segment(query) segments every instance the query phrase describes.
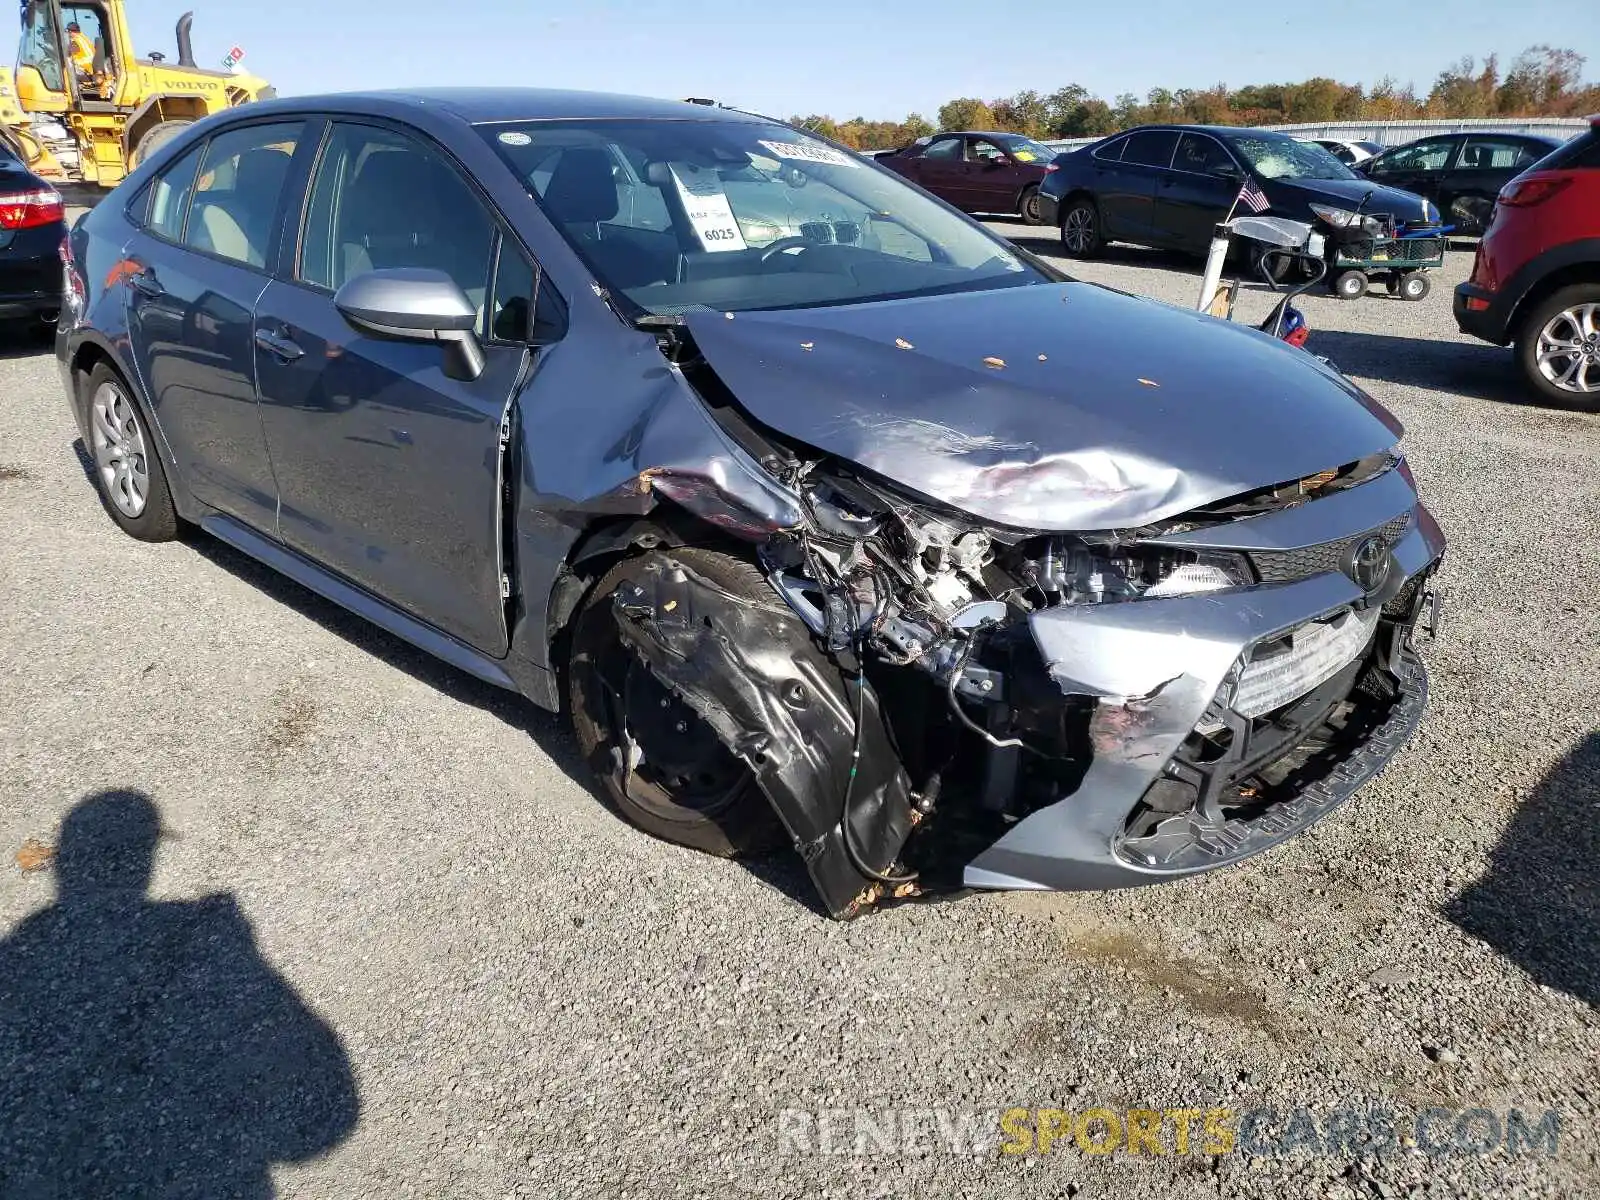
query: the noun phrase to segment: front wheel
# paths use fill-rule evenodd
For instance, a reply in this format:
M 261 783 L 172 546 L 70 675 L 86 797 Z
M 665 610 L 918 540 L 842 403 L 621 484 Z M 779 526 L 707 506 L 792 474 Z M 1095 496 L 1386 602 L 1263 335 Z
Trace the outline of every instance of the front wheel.
M 1075 258 L 1091 258 L 1099 254 L 1104 244 L 1100 229 L 1097 210 L 1093 202 L 1086 198 L 1079 198 L 1068 207 L 1062 217 L 1060 228 L 1060 238 L 1065 254 Z
M 659 838 L 726 858 L 775 849 L 785 841 L 784 830 L 748 766 L 725 747 L 713 729 L 675 691 L 661 682 L 621 635 L 612 596 L 623 583 L 646 580 L 649 568 L 665 566 L 665 556 L 654 553 L 623 560 L 597 583 L 575 621 L 568 677 L 568 695 L 575 732 L 584 758 L 596 772 L 611 803 L 632 823 Z M 673 551 L 671 557 L 727 592 L 753 604 L 779 604 L 769 585 L 753 564 L 707 549 L 686 548 Z
M 1334 278 L 1331 286 L 1333 293 L 1341 299 L 1350 300 L 1360 299 L 1367 294 L 1369 283 L 1368 277 L 1363 271 L 1351 269 L 1342 272 Z
M 1019 209 L 1022 223 L 1029 226 L 1038 226 L 1043 224 L 1042 203 L 1039 188 L 1035 186 L 1030 186 L 1023 192 Z
M 1517 357 L 1524 376 L 1543 398 L 1572 410 L 1600 413 L 1600 284 L 1584 283 L 1561 289 L 1537 306 L 1522 324 L 1516 344 Z
M 1423 300 L 1430 294 L 1431 284 L 1426 275 L 1420 271 L 1406 273 L 1400 279 L 1397 286 L 1397 293 L 1403 300 L 1415 302 Z

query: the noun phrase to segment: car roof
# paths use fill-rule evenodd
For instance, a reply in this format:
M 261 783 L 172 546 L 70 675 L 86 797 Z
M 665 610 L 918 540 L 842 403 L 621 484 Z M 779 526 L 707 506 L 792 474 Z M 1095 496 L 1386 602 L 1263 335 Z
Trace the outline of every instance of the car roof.
M 557 89 L 464 87 L 344 92 L 291 97 L 251 104 L 249 110 L 341 112 L 400 115 L 421 110 L 441 111 L 472 124 L 535 120 L 588 119 L 648 119 L 752 122 L 776 120 L 723 106 L 612 93 Z

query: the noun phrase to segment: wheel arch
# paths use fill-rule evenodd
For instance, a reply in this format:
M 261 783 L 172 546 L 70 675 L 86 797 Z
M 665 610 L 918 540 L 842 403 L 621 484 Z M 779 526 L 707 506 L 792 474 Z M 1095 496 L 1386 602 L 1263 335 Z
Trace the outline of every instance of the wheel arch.
M 1600 284 L 1600 240 L 1595 240 L 1593 257 L 1580 258 L 1559 265 L 1536 279 L 1518 298 L 1506 326 L 1509 341 L 1514 342 L 1520 337 L 1526 319 L 1549 297 L 1565 287 L 1587 283 Z
M 130 170 L 140 164 L 132 163 L 132 157 L 144 134 L 157 125 L 167 121 L 180 120 L 199 121 L 211 112 L 203 99 L 197 96 L 163 93 L 148 97 L 137 106 L 127 119 L 122 136 L 123 159 L 130 164 Z
M 85 335 L 72 350 L 67 360 L 67 375 L 73 412 L 87 449 L 89 416 L 83 386 L 98 366 L 104 365 L 119 378 L 152 433 L 176 508 L 183 519 L 193 520 L 191 503 L 181 481 L 181 473 L 165 432 L 141 387 L 136 373 L 127 368 L 110 345 L 95 335 Z

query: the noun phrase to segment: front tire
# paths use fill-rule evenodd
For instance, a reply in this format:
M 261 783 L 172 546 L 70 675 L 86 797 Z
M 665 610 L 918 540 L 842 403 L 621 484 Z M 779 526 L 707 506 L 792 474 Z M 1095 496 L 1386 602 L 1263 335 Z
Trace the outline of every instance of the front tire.
M 599 778 L 608 800 L 632 823 L 658 838 L 723 857 L 754 855 L 774 849 L 786 842 L 785 832 L 748 766 L 724 747 L 713 730 L 672 689 L 660 682 L 621 636 L 611 596 L 625 582 L 644 579 L 648 565 L 662 563 L 666 556 L 654 552 L 617 563 L 595 586 L 575 619 L 568 675 L 568 698 L 581 753 Z M 778 604 L 769 584 L 751 563 L 708 549 L 674 549 L 670 556 L 736 597 L 758 604 Z
M 88 448 L 94 463 L 95 482 L 108 515 L 125 533 L 141 541 L 157 543 L 175 539 L 180 526 L 153 432 L 123 379 L 105 363 L 98 365 L 81 385 L 80 400 L 87 410 L 89 431 Z
M 1093 201 L 1085 197 L 1080 197 L 1069 205 L 1062 215 L 1060 227 L 1060 239 L 1064 252 L 1070 257 L 1084 259 L 1096 257 L 1104 246 L 1097 209 Z
M 1369 277 L 1362 271 L 1353 269 L 1340 272 L 1332 282 L 1331 289 L 1336 296 L 1344 300 L 1357 300 L 1366 296 L 1369 286 Z
M 1522 373 L 1538 394 L 1547 401 L 1577 411 L 1600 412 L 1600 283 L 1583 283 L 1558 290 L 1530 312 L 1521 325 L 1516 344 L 1516 354 Z

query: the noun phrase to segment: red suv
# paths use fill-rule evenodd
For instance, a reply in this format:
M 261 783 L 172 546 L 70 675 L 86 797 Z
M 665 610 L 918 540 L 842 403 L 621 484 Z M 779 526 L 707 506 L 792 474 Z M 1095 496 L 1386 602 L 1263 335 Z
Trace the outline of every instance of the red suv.
M 1480 242 L 1471 278 L 1455 290 L 1454 310 L 1460 330 L 1499 345 L 1515 343 L 1517 359 L 1526 378 L 1543 397 L 1570 408 L 1600 412 L 1600 116 L 1590 118 L 1592 127 L 1517 176 L 1500 192 L 1487 230 Z

